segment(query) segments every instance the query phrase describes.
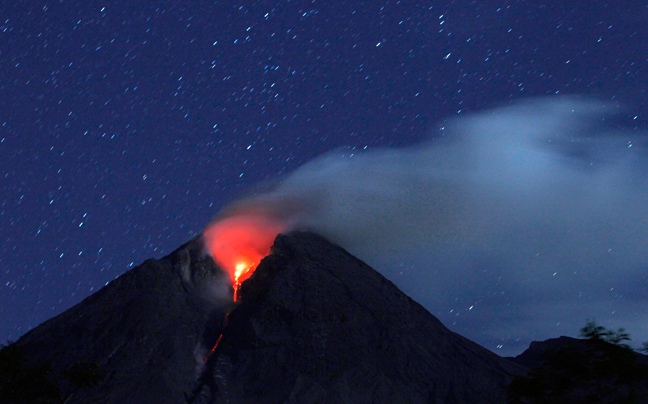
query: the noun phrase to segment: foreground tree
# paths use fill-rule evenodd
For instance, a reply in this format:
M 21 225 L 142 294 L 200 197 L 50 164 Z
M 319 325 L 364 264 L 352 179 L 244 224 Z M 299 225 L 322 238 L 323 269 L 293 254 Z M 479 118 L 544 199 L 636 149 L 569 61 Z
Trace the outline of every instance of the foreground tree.
M 60 391 L 51 381 L 51 367 L 47 364 L 40 364 L 36 366 L 30 365 L 25 358 L 25 353 L 22 348 L 13 344 L 9 344 L 0 348 L 0 397 L 3 403 L 22 404 L 42 404 L 61 403 Z
M 542 354 L 539 365 L 531 370 L 527 375 L 514 378 L 509 386 L 508 403 L 526 403 L 530 404 L 543 403 L 646 403 L 646 388 L 648 384 L 648 362 L 638 360 L 641 356 L 631 350 L 626 342 L 630 340 L 629 335 L 622 329 L 615 331 L 599 326 L 593 321 L 589 321 L 581 330 L 581 336 L 587 339 L 581 340 L 565 338 L 564 342 L 558 346 L 547 350 Z
M 630 345 L 625 342 L 631 340 L 630 335 L 626 332 L 624 328 L 620 328 L 616 331 L 600 326 L 593 320 L 588 319 L 586 324 L 580 331 L 580 337 L 592 340 L 602 340 L 618 346 L 630 349 Z
M 64 395 L 68 398 L 75 392 L 96 385 L 104 378 L 97 365 L 89 362 L 81 362 L 77 363 L 57 377 L 53 372 L 49 363 L 30 364 L 26 359 L 27 355 L 23 348 L 14 344 L 10 343 L 6 345 L 0 345 L 0 403 L 15 404 L 56 404 L 65 403 Z M 60 385 L 66 386 L 62 392 Z

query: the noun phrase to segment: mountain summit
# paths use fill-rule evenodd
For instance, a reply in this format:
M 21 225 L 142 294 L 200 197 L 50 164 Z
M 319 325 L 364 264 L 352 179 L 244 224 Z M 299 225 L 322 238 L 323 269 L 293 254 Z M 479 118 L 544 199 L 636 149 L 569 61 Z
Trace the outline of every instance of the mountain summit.
M 22 402 L 109 403 L 392 403 L 397 402 L 420 403 L 504 403 L 510 376 L 524 372 L 522 367 L 491 352 L 447 329 L 432 315 L 377 272 L 336 245 L 312 233 L 298 232 L 277 236 L 269 256 L 263 259 L 252 276 L 239 287 L 237 305 L 231 304 L 231 290 L 216 290 L 226 276 L 203 251 L 201 238 L 189 242 L 165 258 L 146 261 L 69 310 L 35 328 L 12 345 L 27 359 L 26 369 L 39 369 L 49 384 L 44 388 L 15 393 Z

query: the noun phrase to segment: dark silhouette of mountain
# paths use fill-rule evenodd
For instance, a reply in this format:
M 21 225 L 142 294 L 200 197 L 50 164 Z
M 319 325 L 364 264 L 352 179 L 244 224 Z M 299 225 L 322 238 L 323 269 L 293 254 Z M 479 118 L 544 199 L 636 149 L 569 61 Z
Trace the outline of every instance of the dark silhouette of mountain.
M 629 348 L 613 344 L 601 339 L 577 339 L 564 336 L 540 342 L 533 342 L 527 350 L 512 360 L 530 369 L 528 374 L 517 376 L 510 386 L 509 402 L 530 404 L 541 403 L 636 403 L 648 403 L 648 357 L 633 351 Z
M 332 245 L 318 236 L 306 232 L 278 236 L 270 256 L 263 261 L 249 280 L 241 286 L 239 297 L 240 304 L 229 316 L 222 337 L 195 396 L 194 403 L 224 402 L 235 403 L 503 403 L 510 374 L 519 372 L 521 368 L 449 330 L 420 305 L 405 295 L 387 279 L 339 247 Z
M 195 351 L 206 334 L 205 343 L 216 342 L 225 313 L 224 306 L 207 301 L 203 290 L 207 280 L 220 274 L 212 259 L 203 255 L 200 240 L 194 240 L 161 260 L 149 260 L 121 276 L 77 305 L 30 331 L 14 344 L 25 356 L 30 366 L 49 368 L 47 376 L 58 388 L 58 398 L 50 396 L 50 402 L 67 403 L 181 403 L 185 401 L 184 392 L 190 392 L 194 385 L 196 372 Z M 79 366 L 94 366 L 101 380 L 92 386 L 78 386 L 69 380 L 70 371 Z M 27 393 L 33 388 L 29 374 L 26 379 L 13 382 Z M 17 391 L 15 400 L 22 400 L 22 391 Z M 28 396 L 24 402 L 34 403 L 34 397 Z
M 161 260 L 148 260 L 67 311 L 36 328 L 0 352 L 0 371 L 8 378 L 0 384 L 1 402 L 58 403 L 325 403 L 501 403 L 506 401 L 506 388 L 513 375 L 525 373 L 524 367 L 489 351 L 451 331 L 381 275 L 339 247 L 314 234 L 300 232 L 277 236 L 272 252 L 259 265 L 252 277 L 241 285 L 236 307 L 231 303 L 231 290 L 220 298 L 212 289 L 224 274 L 204 252 L 200 239 L 193 240 Z M 206 363 L 201 359 L 223 334 Z

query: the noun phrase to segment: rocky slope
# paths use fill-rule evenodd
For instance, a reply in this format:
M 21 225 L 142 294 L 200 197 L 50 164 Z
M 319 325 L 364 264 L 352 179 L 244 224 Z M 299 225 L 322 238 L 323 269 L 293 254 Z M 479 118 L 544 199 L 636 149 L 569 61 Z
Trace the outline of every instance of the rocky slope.
M 229 316 L 222 338 L 192 399 L 194 403 L 441 403 L 503 403 L 511 373 L 520 373 L 522 368 L 507 360 L 450 331 L 420 305 L 405 295 L 384 277 L 342 249 L 313 234 L 295 233 L 277 237 L 271 253 L 242 287 L 239 296 L 240 304 Z
M 498 356 L 447 329 L 425 309 L 398 290 L 391 282 L 339 247 L 311 233 L 294 233 L 277 237 L 271 254 L 263 260 L 252 277 L 241 286 L 238 306 L 213 299 L 214 279 L 224 275 L 204 253 L 198 238 L 163 259 L 146 261 L 71 309 L 37 327 L 14 344 L 27 356 L 31 376 L 17 379 L 31 395 L 22 402 L 75 403 L 351 403 L 503 403 L 511 375 L 523 372 L 523 367 Z M 40 398 L 34 381 L 42 376 L 55 386 Z M 222 333 L 222 339 L 206 364 L 200 360 L 208 348 L 212 347 Z M 43 373 L 35 380 L 33 370 Z M 225 311 L 231 311 L 224 326 Z
M 208 345 L 216 341 L 225 312 L 206 300 L 202 285 L 219 272 L 210 258 L 203 255 L 199 240 L 194 240 L 162 260 L 149 260 L 118 278 L 74 307 L 34 329 L 17 341 L 16 345 L 22 348 L 32 365 L 49 364 L 52 369 L 50 378 L 57 381 L 61 400 L 67 403 L 185 403 L 185 394 L 191 391 L 195 383 L 196 369 L 195 353 L 202 343 Z M 102 380 L 94 386 L 75 388 L 67 382 L 66 373 L 79 363 L 97 365 Z

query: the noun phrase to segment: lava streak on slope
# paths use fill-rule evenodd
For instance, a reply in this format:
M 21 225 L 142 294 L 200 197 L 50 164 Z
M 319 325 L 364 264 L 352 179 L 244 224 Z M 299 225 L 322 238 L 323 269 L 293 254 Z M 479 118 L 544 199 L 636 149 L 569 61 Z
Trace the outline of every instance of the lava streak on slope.
M 210 224 L 204 232 L 205 244 L 209 252 L 217 264 L 229 273 L 234 290 L 234 300 L 236 301 L 238 288 L 242 282 L 249 278 L 262 258 L 268 255 L 273 242 L 277 235 L 287 227 L 280 221 L 262 214 L 253 212 L 244 212 L 225 217 Z

